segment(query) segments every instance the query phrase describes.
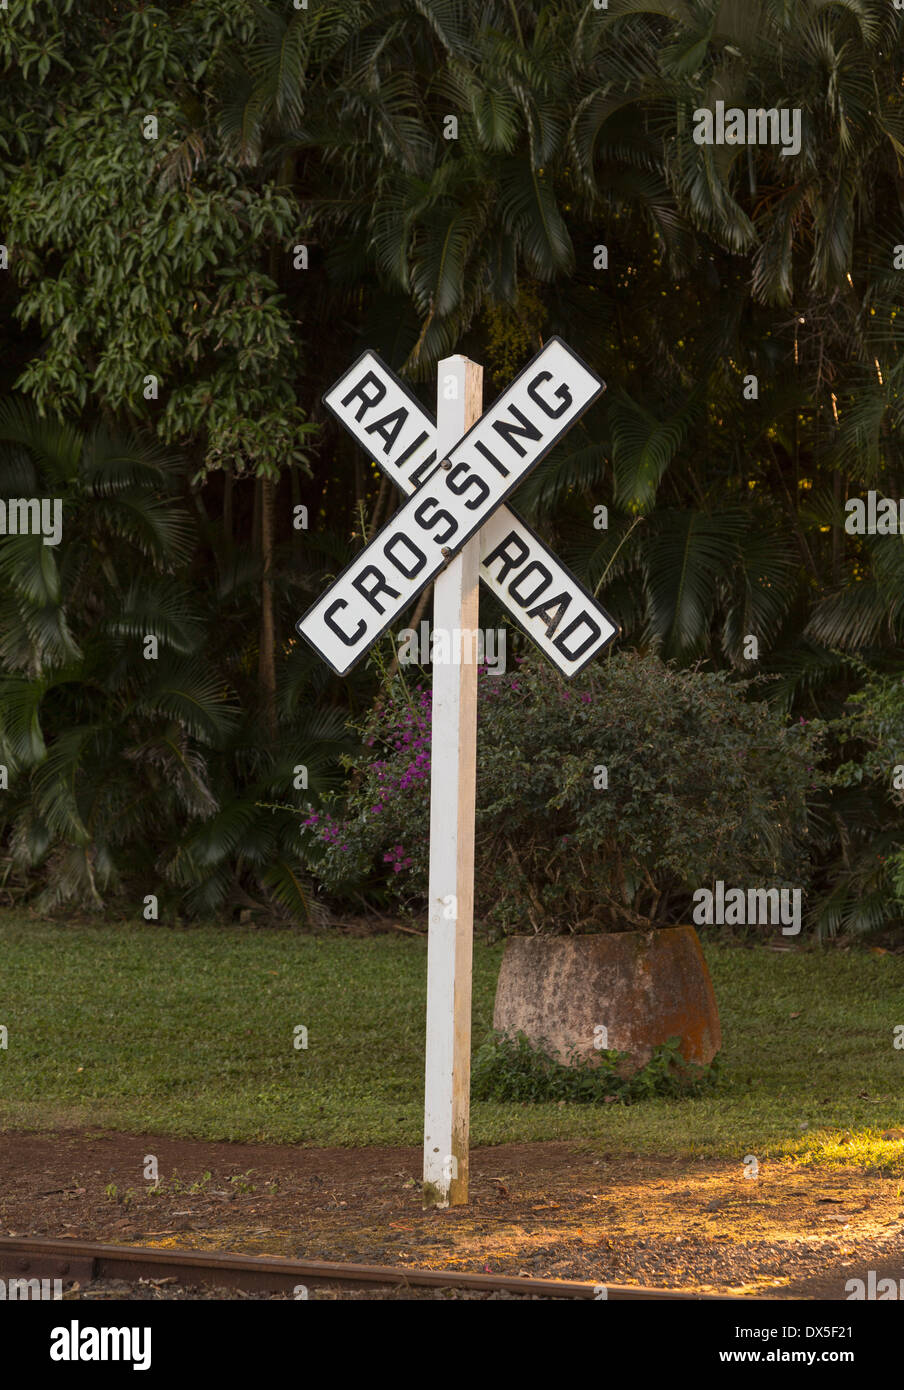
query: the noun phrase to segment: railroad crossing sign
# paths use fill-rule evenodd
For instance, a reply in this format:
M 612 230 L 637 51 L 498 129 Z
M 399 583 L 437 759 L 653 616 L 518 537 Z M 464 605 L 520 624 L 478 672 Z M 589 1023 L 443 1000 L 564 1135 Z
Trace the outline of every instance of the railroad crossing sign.
M 300 621 L 296 629 L 340 676 L 346 673 L 474 533 L 480 528 L 480 576 L 518 623 L 565 676 L 576 674 L 615 637 L 618 626 L 522 519 L 501 504 L 605 387 L 592 371 L 559 338 L 552 338 L 490 409 L 438 463 L 434 420 L 373 352 L 366 352 L 324 396 L 324 403 L 410 498 Z
M 424 1202 L 440 1207 L 467 1202 L 470 1063 L 477 677 L 478 578 L 483 580 L 524 630 L 564 675 L 574 675 L 618 635 L 617 624 L 525 523 L 504 504 L 508 496 L 601 393 L 605 383 L 560 338 L 552 337 L 487 412 L 482 414 L 482 368 L 458 355 L 438 363 L 436 422 L 376 354 L 367 351 L 322 398 L 327 406 L 409 498 L 296 625 L 297 631 L 339 675 L 345 675 L 430 582 L 434 583 L 434 628 L 462 641 L 462 658 L 433 664 L 424 1170 Z

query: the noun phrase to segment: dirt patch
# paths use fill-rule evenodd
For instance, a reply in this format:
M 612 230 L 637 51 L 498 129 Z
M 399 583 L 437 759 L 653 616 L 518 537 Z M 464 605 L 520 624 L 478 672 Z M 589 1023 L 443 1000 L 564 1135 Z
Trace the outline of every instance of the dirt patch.
M 463 1270 L 781 1297 L 846 1299 L 845 1282 L 873 1270 L 896 1278 L 904 1274 L 904 1203 L 897 1180 L 852 1169 L 823 1172 L 791 1163 L 761 1164 L 757 1179 L 747 1179 L 737 1162 L 604 1155 L 566 1143 L 507 1145 L 471 1151 L 471 1204 L 444 1212 L 421 1210 L 419 1150 L 411 1148 L 319 1149 L 177 1140 L 88 1130 L 0 1134 L 0 1233 L 281 1255 L 419 1268 Z M 144 1176 L 150 1154 L 157 1160 L 158 1184 Z

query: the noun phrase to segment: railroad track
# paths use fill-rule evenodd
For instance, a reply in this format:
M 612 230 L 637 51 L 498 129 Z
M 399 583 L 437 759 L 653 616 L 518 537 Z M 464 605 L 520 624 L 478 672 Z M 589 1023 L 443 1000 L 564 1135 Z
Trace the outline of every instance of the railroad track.
M 265 1255 L 253 1256 L 216 1251 L 164 1249 L 138 1245 L 112 1245 L 73 1239 L 0 1238 L 0 1278 L 58 1278 L 86 1282 L 104 1278 L 130 1281 L 169 1278 L 185 1285 L 206 1285 L 260 1292 L 294 1291 L 298 1286 L 359 1289 L 414 1288 L 474 1289 L 488 1293 L 499 1291 L 571 1300 L 596 1300 L 601 1286 L 593 1283 L 445 1270 L 410 1269 L 313 1260 L 299 1260 Z M 605 1284 L 608 1300 L 735 1300 L 739 1295 L 704 1294 L 690 1291 Z

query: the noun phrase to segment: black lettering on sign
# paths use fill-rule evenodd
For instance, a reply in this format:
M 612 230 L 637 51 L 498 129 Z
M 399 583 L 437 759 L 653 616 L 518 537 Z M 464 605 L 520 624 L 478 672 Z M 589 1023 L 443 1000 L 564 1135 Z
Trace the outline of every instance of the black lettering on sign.
M 529 421 L 523 413 L 515 406 L 509 406 L 510 413 L 520 421 L 520 425 L 509 421 L 501 420 L 493 422 L 493 427 L 508 444 L 523 458 L 528 451 L 513 437 L 518 434 L 532 441 L 540 441 L 542 437 L 541 431 Z
M 489 495 L 490 490 L 488 484 L 478 475 L 470 472 L 469 465 L 463 462 L 456 465 L 446 476 L 447 485 L 454 494 L 461 496 L 473 485 L 477 487 L 479 495 L 475 498 L 465 502 L 465 508 L 472 510 L 480 507 Z M 465 475 L 464 481 L 456 485 L 456 479 L 463 471 Z
M 411 445 L 405 450 L 396 462 L 396 467 L 402 467 L 408 459 L 428 438 L 428 431 L 421 432 Z M 430 455 L 431 460 L 436 457 L 435 452 Z M 418 467 L 423 467 L 423 464 Z
M 379 433 L 385 441 L 383 452 L 388 455 L 409 416 L 409 411 L 402 406 L 365 428 L 365 433 Z M 389 427 L 392 421 L 397 422 Z
M 416 490 L 437 471 L 437 455 L 434 449 L 418 466 L 411 474 L 409 479 Z M 407 451 L 403 458 L 399 462 L 400 466 L 412 451 Z M 419 444 L 426 437 L 425 433 L 417 442 Z
M 499 573 L 496 577 L 499 583 L 504 583 L 510 571 L 522 564 L 529 554 L 529 547 L 515 532 L 511 532 L 482 562 L 483 566 L 489 570 L 492 563 L 498 559 L 502 565 Z M 510 553 L 514 548 L 515 554 Z
M 368 409 L 379 403 L 386 394 L 386 386 L 373 372 L 368 371 L 358 384 L 342 400 L 341 405 L 346 406 L 357 397 L 362 403 L 355 417 L 359 423 Z M 368 396 L 366 388 L 371 383 L 375 389 L 375 395 Z
M 510 470 L 505 467 L 490 451 L 484 443 L 479 440 L 475 442 L 474 447 L 484 455 L 484 456 L 499 473 L 506 477 L 509 476 Z
M 354 646 L 364 633 L 366 629 L 365 621 L 360 620 L 354 633 L 349 635 L 339 626 L 333 615 L 341 609 L 347 608 L 347 601 L 343 599 L 336 599 L 327 609 L 324 615 L 324 623 L 348 646 Z
M 427 563 L 427 556 L 402 532 L 398 532 L 387 541 L 383 548 L 383 552 L 407 579 L 413 579 L 424 567 Z M 415 562 L 412 568 L 407 569 L 396 553 L 400 546 L 408 548 L 415 558 Z
M 562 404 L 554 411 L 541 397 L 537 389 L 541 382 L 552 379 L 552 374 L 547 371 L 542 371 L 536 375 L 528 385 L 527 390 L 530 397 L 545 413 L 549 418 L 554 419 L 562 415 L 573 403 L 573 398 L 567 385 L 561 385 L 556 389 L 555 394 Z
M 391 599 L 400 597 L 399 591 L 394 590 L 387 584 L 385 575 L 372 564 L 368 564 L 352 581 L 353 586 L 371 605 L 379 614 L 383 614 L 385 610 L 376 597 L 379 593 L 386 593 Z M 373 579 L 373 583 L 368 586 L 366 581 Z
M 601 636 L 602 630 L 585 610 L 555 639 L 553 645 L 565 655 L 568 660 L 576 660 Z M 590 634 L 576 649 L 569 649 L 566 645 L 566 641 L 582 624 L 590 629 Z
M 438 522 L 444 521 L 448 523 L 448 529 L 440 533 L 434 534 L 432 538 L 437 544 L 443 545 L 448 541 L 458 528 L 458 524 L 455 518 L 447 511 L 439 507 L 437 499 L 433 497 L 428 497 L 415 509 L 414 518 L 418 524 L 426 530 Z M 437 509 L 431 517 L 427 515 L 427 509 L 432 507 Z
M 523 608 L 534 601 L 552 583 L 552 573 L 538 561 L 533 561 L 508 585 L 508 591 Z M 539 584 L 532 593 L 525 596 L 518 592 L 525 580 L 534 570 L 542 577 Z
M 559 624 L 571 601 L 570 594 L 563 592 L 529 610 L 527 616 L 531 618 L 538 616 L 546 623 L 546 637 L 551 639 L 554 635 Z

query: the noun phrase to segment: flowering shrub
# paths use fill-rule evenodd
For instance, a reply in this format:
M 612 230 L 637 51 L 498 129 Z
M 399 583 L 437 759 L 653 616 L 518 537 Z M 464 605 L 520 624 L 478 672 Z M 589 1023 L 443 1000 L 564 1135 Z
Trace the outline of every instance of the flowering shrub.
M 426 896 L 427 838 L 429 819 L 430 743 L 431 690 L 409 691 L 399 677 L 393 694 L 376 705 L 362 728 L 363 742 L 360 758 L 350 761 L 351 787 L 341 818 L 328 809 L 309 812 L 304 822 L 309 860 L 327 886 L 335 889 L 365 879 L 376 864 L 385 865 L 392 876 L 403 875 L 403 895 Z
M 523 662 L 507 677 L 479 675 L 476 915 L 502 928 L 548 930 L 625 929 L 688 920 L 691 891 L 719 878 L 731 884 L 761 888 L 805 885 L 808 870 L 807 795 L 823 783 L 817 768 L 819 734 L 808 724 L 789 726 L 766 705 L 746 698 L 746 684 L 698 671 L 678 671 L 651 655 L 620 653 L 567 683 L 544 662 Z M 363 754 L 349 763 L 352 774 L 343 812 L 312 813 L 306 822 L 311 865 L 328 888 L 370 883 L 382 872 L 390 892 L 398 901 L 424 899 L 427 891 L 429 815 L 430 690 L 407 691 L 400 679 L 363 725 Z

